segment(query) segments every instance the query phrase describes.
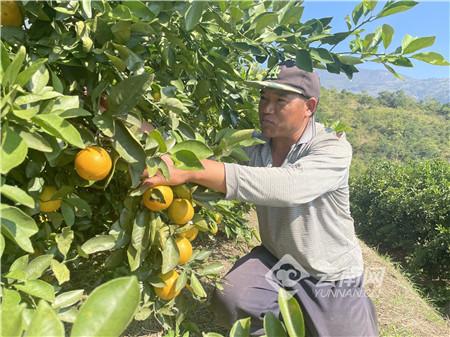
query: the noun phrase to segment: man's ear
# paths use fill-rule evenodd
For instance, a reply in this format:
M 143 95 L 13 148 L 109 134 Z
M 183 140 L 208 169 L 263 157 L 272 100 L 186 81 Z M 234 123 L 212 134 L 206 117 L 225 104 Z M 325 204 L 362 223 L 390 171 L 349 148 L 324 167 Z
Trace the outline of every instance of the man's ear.
M 315 97 L 311 97 L 306 101 L 306 105 L 308 110 L 309 115 L 312 116 L 315 112 L 317 108 L 318 103 L 318 99 Z

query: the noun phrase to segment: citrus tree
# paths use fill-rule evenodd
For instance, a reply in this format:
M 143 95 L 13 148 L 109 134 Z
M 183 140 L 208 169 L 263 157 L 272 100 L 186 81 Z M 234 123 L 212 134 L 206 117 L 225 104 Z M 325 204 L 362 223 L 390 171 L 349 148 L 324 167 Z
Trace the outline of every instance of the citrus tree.
M 391 65 L 412 66 L 411 58 L 443 66 L 448 64 L 439 53 L 416 51 L 433 44 L 434 37 L 405 37 L 401 46 L 388 53 L 394 30 L 390 25 L 382 25 L 373 32 L 365 32 L 363 26 L 369 22 L 406 10 L 417 4 L 413 1 L 388 1 L 377 9 L 375 1 L 362 1 L 346 19 L 348 31 L 331 32 L 331 17 L 302 21 L 303 2 L 267 1 L 196 1 L 192 2 L 84 1 L 2 1 L 1 84 L 1 158 L 2 228 L 0 238 L 2 258 L 3 313 L 11 320 L 3 334 L 20 335 L 24 330 L 33 335 L 49 334 L 43 321 L 54 321 L 54 335 L 62 335 L 61 322 L 73 323 L 71 335 L 119 335 L 132 319 L 156 318 L 167 328 L 174 325 L 178 330 L 191 300 L 205 300 L 206 294 L 200 279 L 214 276 L 222 265 L 209 261 L 210 251 L 195 248 L 194 238 L 217 233 L 219 223 L 227 235 L 248 235 L 243 216 L 248 207 L 224 200 L 222 195 L 198 186 L 156 187 L 150 190 L 141 184 L 142 173 L 168 175 L 168 169 L 161 156 L 167 153 L 179 168 L 193 170 L 202 169 L 201 159 L 241 162 L 249 160 L 243 148 L 262 142 L 252 136 L 257 122 L 257 91 L 246 84 L 245 80 L 260 80 L 282 60 L 295 59 L 298 66 L 308 71 L 319 68 L 353 77 L 357 64 L 369 61 L 381 63 L 396 75 Z M 332 50 L 343 41 L 349 41 L 349 52 L 339 53 Z

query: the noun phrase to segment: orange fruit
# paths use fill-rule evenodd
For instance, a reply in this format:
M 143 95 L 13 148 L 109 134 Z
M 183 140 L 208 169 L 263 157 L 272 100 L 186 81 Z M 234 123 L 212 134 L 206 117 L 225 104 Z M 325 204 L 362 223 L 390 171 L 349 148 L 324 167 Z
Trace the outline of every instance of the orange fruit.
M 16 1 L 1 1 L 1 24 L 2 26 L 11 27 L 21 27 L 21 26 L 23 22 L 23 17 L 19 7 Z
M 59 209 L 61 205 L 62 201 L 63 200 L 59 199 L 51 200 L 53 196 L 57 191 L 57 189 L 53 186 L 45 186 L 42 191 L 40 197 L 40 211 L 43 212 L 53 212 Z
M 185 231 L 178 234 L 179 237 L 186 238 L 190 241 L 194 241 L 197 236 L 199 232 L 199 231 L 197 227 L 193 227 Z
M 179 198 L 174 200 L 168 209 L 168 215 L 171 221 L 176 224 L 181 225 L 185 224 L 193 218 L 194 214 L 194 209 L 190 201 L 186 199 L 181 199 Z
M 146 207 L 152 211 L 160 211 L 168 208 L 172 204 L 173 198 L 173 194 L 172 189 L 168 186 L 160 185 L 162 186 L 156 186 L 147 190 L 143 196 L 143 202 Z M 160 193 L 161 197 L 162 195 L 162 200 L 157 200 L 154 196 L 155 194 L 158 198 Z
M 95 146 L 91 146 L 78 152 L 75 159 L 75 169 L 78 175 L 82 178 L 87 180 L 96 181 L 104 179 L 109 173 L 112 167 L 112 162 L 111 158 L 106 150 L 101 147 Z
M 218 213 L 214 213 L 214 221 L 218 224 L 220 224 L 221 223 L 223 218 L 222 214 L 217 212 Z
M 181 266 L 182 265 L 189 261 L 192 255 L 192 246 L 189 240 L 185 238 L 180 237 L 176 239 L 176 244 L 178 248 L 180 257 L 178 262 Z
M 175 285 L 179 275 L 175 270 L 171 270 L 170 272 L 163 274 L 160 275 L 160 277 L 166 286 L 162 287 L 154 287 L 155 292 L 158 297 L 165 300 L 170 300 L 177 296 L 180 293 L 175 291 Z

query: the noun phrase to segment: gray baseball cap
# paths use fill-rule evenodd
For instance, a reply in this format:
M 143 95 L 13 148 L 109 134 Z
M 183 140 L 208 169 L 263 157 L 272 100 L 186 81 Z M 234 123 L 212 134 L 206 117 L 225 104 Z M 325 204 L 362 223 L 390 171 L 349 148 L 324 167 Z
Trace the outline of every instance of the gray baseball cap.
M 275 89 L 297 93 L 308 98 L 313 97 L 320 98 L 320 83 L 319 76 L 314 72 L 308 72 L 297 67 L 295 61 L 289 60 L 280 64 L 280 70 L 278 76 L 275 78 L 267 78 L 262 81 L 246 81 L 247 84 L 258 87 Z

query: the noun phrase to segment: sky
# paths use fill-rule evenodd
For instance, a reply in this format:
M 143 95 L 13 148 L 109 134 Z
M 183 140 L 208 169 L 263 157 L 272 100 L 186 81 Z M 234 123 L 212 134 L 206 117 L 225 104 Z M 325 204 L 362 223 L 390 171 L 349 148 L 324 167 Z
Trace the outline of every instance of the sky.
M 366 31 L 363 35 L 369 32 L 374 32 L 377 27 L 386 23 L 390 25 L 394 28 L 394 36 L 392 42 L 386 51 L 391 52 L 401 45 L 402 38 L 407 34 L 417 37 L 435 36 L 436 40 L 433 46 L 418 51 L 418 52 L 431 51 L 440 53 L 446 60 L 450 60 L 450 0 L 441 0 L 437 1 L 423 0 L 412 9 L 376 20 L 366 26 Z M 305 0 L 304 5 L 304 11 L 301 21 L 304 22 L 312 18 L 333 17 L 331 24 L 332 28 L 332 32 L 348 31 L 345 21 L 345 16 L 351 13 L 359 1 L 347 1 L 337 0 L 331 1 L 309 0 Z M 434 66 L 424 62 L 413 59 L 410 60 L 414 63 L 414 68 L 400 67 L 394 66 L 394 69 L 401 74 L 409 77 L 418 78 L 450 78 L 450 66 Z M 366 63 L 358 66 L 358 68 L 364 69 L 385 69 L 383 66 L 375 63 Z M 348 44 L 349 39 L 341 42 L 342 47 L 336 47 L 333 51 L 349 51 Z M 373 13 L 378 13 L 384 5 L 384 1 L 379 1 Z M 384 48 L 381 43 L 379 51 L 383 52 Z

